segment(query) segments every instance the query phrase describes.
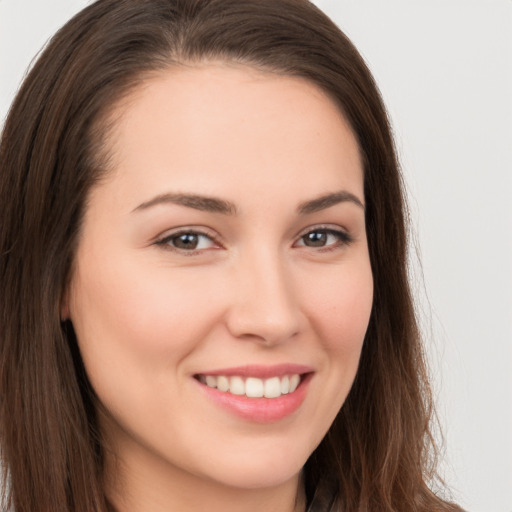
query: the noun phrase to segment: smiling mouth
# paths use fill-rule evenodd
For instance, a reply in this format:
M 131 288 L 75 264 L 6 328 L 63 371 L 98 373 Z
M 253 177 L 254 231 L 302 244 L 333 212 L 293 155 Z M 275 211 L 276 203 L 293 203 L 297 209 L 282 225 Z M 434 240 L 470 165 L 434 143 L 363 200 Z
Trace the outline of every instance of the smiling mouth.
M 295 374 L 280 376 L 276 376 L 265 379 L 254 377 L 215 375 L 196 375 L 195 378 L 204 385 L 224 393 L 251 398 L 278 398 L 295 392 L 306 374 Z

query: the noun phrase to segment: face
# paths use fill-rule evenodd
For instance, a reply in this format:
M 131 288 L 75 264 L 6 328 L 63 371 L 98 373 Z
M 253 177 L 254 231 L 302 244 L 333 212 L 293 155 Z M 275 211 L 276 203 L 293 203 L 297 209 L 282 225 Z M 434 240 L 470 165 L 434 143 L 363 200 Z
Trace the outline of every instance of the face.
M 246 67 L 215 63 L 171 70 L 145 83 L 121 107 L 109 138 L 112 171 L 90 194 L 66 305 L 89 379 L 108 415 L 102 420 L 107 440 L 125 467 L 126 473 L 173 475 L 174 479 L 242 489 L 276 486 L 296 478 L 305 462 L 323 437 L 344 402 L 355 377 L 372 304 L 373 285 L 365 229 L 362 162 L 354 135 L 333 101 L 308 81 L 260 72 Z

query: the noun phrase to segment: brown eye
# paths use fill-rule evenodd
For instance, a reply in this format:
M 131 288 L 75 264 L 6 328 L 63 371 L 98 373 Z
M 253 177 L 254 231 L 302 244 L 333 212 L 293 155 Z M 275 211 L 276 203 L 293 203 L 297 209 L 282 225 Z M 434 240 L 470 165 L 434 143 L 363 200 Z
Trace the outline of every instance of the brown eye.
M 312 247 L 322 247 L 326 245 L 328 240 L 328 233 L 324 231 L 315 231 L 309 233 L 302 237 L 305 246 Z
M 345 232 L 332 229 L 316 229 L 308 232 L 299 239 L 298 246 L 314 248 L 324 248 L 340 246 L 350 243 L 352 240 L 350 236 Z
M 180 249 L 191 250 L 197 249 L 199 242 L 199 237 L 197 234 L 188 233 L 182 234 L 175 237 L 171 239 L 174 246 L 175 247 Z
M 157 245 L 164 246 L 171 249 L 176 249 L 182 251 L 191 251 L 207 249 L 214 247 L 215 243 L 211 237 L 203 233 L 188 231 L 186 232 L 181 232 L 172 234 L 157 242 Z

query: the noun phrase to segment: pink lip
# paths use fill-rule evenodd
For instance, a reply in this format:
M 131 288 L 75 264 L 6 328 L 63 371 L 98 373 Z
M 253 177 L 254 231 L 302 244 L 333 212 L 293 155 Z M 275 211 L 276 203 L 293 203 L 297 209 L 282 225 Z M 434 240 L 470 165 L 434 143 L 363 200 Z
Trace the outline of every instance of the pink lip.
M 236 395 L 209 387 L 194 379 L 201 390 L 208 398 L 225 410 L 245 420 L 257 423 L 268 423 L 280 421 L 290 416 L 299 409 L 306 397 L 308 388 L 313 374 L 308 367 L 294 365 L 281 365 L 272 367 L 261 367 L 247 366 L 206 373 L 202 375 L 236 375 L 244 377 L 251 376 L 262 378 L 295 374 L 302 374 L 301 383 L 294 392 L 275 398 L 249 398 L 244 395 Z
M 275 377 L 282 377 L 286 375 L 300 374 L 300 375 L 313 372 L 315 370 L 309 366 L 293 364 L 281 364 L 270 366 L 260 365 L 248 365 L 212 370 L 208 370 L 204 372 L 199 372 L 198 375 L 207 375 L 216 376 L 220 375 L 229 376 L 254 377 L 263 379 Z

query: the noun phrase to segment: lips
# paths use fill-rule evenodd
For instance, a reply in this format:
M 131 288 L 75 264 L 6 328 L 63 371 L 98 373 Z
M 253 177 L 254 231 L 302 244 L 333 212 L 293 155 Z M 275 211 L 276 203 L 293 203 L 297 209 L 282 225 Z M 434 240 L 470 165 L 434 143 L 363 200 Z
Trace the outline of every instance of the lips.
M 259 398 L 263 397 L 273 399 L 289 393 L 293 393 L 297 388 L 300 382 L 301 378 L 299 374 L 293 374 L 280 377 L 276 376 L 271 378 L 263 379 L 256 377 L 244 377 L 240 375 L 230 377 L 225 375 L 199 375 L 200 382 L 212 388 L 215 388 L 222 392 L 230 393 L 239 396 L 244 395 L 250 398 Z
M 308 384 L 314 374 L 311 368 L 300 365 L 280 365 L 271 367 L 265 366 L 249 366 L 211 371 L 194 375 L 202 390 L 208 397 L 225 410 L 244 419 L 259 423 L 279 421 L 293 414 L 302 404 L 306 396 Z

